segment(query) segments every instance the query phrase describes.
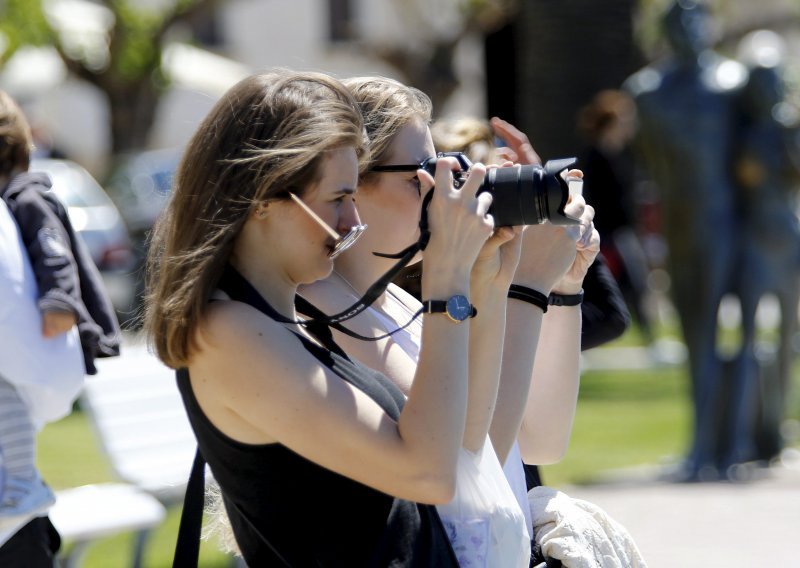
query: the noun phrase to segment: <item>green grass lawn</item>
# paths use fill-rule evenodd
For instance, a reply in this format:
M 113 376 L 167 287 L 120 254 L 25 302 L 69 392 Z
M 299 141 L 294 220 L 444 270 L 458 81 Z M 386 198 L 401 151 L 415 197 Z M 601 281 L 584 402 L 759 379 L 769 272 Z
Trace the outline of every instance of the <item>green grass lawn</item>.
M 578 406 L 569 449 L 564 459 L 559 463 L 541 468 L 545 484 L 556 486 L 587 483 L 606 470 L 660 462 L 666 459 L 677 459 L 685 451 L 690 433 L 690 407 L 685 393 L 687 380 L 681 368 L 669 368 L 644 371 L 586 371 L 582 377 Z
M 572 439 L 566 458 L 558 464 L 544 467 L 542 473 L 546 483 L 553 486 L 586 483 L 607 470 L 646 464 L 655 464 L 667 459 L 678 459 L 687 449 L 691 425 L 688 393 L 688 379 L 682 366 L 635 371 L 588 371 L 584 373 Z M 78 411 L 61 421 L 47 426 L 39 437 L 39 461 L 43 477 L 56 489 L 97 482 L 114 480 L 113 475 L 100 452 L 84 415 Z M 103 540 L 90 547 L 84 565 L 88 568 L 107 568 L 126 567 L 130 564 L 131 534 Z M 171 510 L 167 520 L 151 537 L 145 560 L 145 567 L 166 567 L 171 565 L 179 517 L 179 509 Z M 215 544 L 204 544 L 201 553 L 201 565 L 205 567 L 230 566 L 230 559 L 216 550 Z M 794 418 L 800 417 L 800 385 L 796 371 L 791 401 L 788 405 Z M 633 329 L 612 345 L 637 345 L 641 340 Z

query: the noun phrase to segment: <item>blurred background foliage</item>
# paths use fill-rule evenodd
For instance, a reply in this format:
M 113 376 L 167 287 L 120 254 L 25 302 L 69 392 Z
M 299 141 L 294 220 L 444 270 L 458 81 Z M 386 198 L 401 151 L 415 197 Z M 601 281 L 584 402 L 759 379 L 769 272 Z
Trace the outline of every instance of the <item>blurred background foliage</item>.
M 109 0 L 91 5 L 81 5 L 43 0 L 8 0 L 0 9 L 0 31 L 6 39 L 5 49 L 0 52 L 0 63 L 7 61 L 20 47 L 48 45 L 55 47 L 69 72 L 95 86 L 106 96 L 110 110 L 111 154 L 145 148 L 159 98 L 168 84 L 161 67 L 165 36 L 177 25 L 190 22 L 195 15 L 217 4 L 217 0 L 179 0 L 163 3 L 158 7 L 127 0 Z M 71 26 L 70 17 L 93 17 L 97 24 L 88 34 L 84 27 L 78 32 Z M 78 9 L 89 13 L 74 13 Z
M 408 42 L 386 42 L 358 32 L 357 2 L 335 1 L 319 2 L 319 9 L 334 14 L 337 10 L 352 15 L 339 32 L 357 51 L 368 52 L 392 67 L 398 77 L 430 94 L 439 112 L 460 83 L 455 61 L 459 46 L 467 36 L 478 34 L 485 42 L 486 114 L 503 116 L 529 133 L 543 156 L 569 153 L 576 143 L 572 126 L 575 111 L 601 89 L 614 88 L 640 66 L 663 55 L 664 47 L 659 34 L 659 18 L 668 0 L 572 0 L 557 2 L 538 0 L 436 0 L 432 2 L 389 0 L 399 17 L 397 24 L 410 31 Z M 100 0 L 89 3 L 99 24 L 92 33 L 78 38 L 70 29 L 68 12 L 79 4 L 61 0 L 7 0 L 0 5 L 0 63 L 8 60 L 22 45 L 54 45 L 70 73 L 98 87 L 110 103 L 111 154 L 146 148 L 158 101 L 170 82 L 162 67 L 162 53 L 168 43 L 178 37 L 190 43 L 202 43 L 203 31 L 229 0 L 170 0 L 141 2 L 130 0 Z M 749 32 L 761 28 L 797 33 L 800 4 L 787 0 L 764 0 L 756 6 L 747 0 L 711 0 L 718 27 L 718 47 L 733 52 L 736 42 Z M 211 48 L 224 53 L 224 44 Z

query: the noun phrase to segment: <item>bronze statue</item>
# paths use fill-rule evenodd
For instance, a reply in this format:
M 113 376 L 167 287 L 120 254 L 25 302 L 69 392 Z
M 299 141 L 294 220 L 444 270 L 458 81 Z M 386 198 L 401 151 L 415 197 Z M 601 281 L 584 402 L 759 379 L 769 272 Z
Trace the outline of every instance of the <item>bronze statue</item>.
M 742 345 L 735 376 L 735 385 L 744 391 L 733 396 L 743 407 L 732 412 L 726 425 L 731 439 L 739 444 L 730 448 L 730 462 L 740 462 L 748 458 L 768 460 L 776 456 L 782 448 L 780 429 L 794 354 L 793 337 L 797 329 L 797 308 L 800 297 L 800 229 L 793 204 L 800 181 L 798 132 L 796 112 L 786 103 L 782 64 L 783 42 L 774 32 L 760 30 L 747 36 L 741 43 L 747 50 L 741 50 L 740 58 L 748 60 L 749 76 L 740 98 L 741 128 L 736 163 L 742 247 L 736 284 L 742 307 Z M 780 324 L 774 349 L 760 349 L 756 339 L 756 310 L 763 297 L 770 293 L 776 296 L 780 310 Z
M 664 32 L 672 50 L 672 58 L 638 71 L 625 82 L 624 88 L 635 99 L 639 122 L 636 144 L 648 174 L 660 188 L 664 236 L 668 249 L 668 269 L 671 279 L 671 292 L 687 348 L 694 414 L 694 434 L 683 477 L 694 480 L 716 479 L 728 467 L 727 444 L 720 442 L 727 385 L 723 383 L 722 362 L 716 351 L 717 313 L 723 295 L 730 291 L 740 234 L 735 211 L 735 186 L 733 160 L 737 130 L 736 102 L 746 79 L 746 70 L 740 63 L 722 57 L 711 50 L 710 13 L 705 4 L 691 0 L 678 0 L 669 7 L 663 17 Z

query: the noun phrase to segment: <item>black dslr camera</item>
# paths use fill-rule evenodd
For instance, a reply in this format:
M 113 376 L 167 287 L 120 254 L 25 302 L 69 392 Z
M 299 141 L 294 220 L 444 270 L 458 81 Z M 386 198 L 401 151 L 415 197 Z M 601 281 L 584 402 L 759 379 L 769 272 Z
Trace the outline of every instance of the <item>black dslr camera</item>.
M 488 191 L 493 195 L 493 201 L 488 213 L 493 215 L 496 226 L 510 226 L 539 224 L 549 221 L 556 225 L 579 225 L 579 220 L 565 214 L 564 209 L 567 204 L 570 193 L 568 183 L 561 174 L 577 161 L 574 157 L 548 161 L 544 166 L 532 165 L 519 165 L 511 167 L 488 169 L 483 183 L 477 194 Z M 437 159 L 443 157 L 456 157 L 461 167 L 461 171 L 453 173 L 455 186 L 460 187 L 466 179 L 467 172 L 472 164 L 465 154 L 458 152 L 439 152 L 436 158 L 428 158 L 421 167 L 434 176 Z

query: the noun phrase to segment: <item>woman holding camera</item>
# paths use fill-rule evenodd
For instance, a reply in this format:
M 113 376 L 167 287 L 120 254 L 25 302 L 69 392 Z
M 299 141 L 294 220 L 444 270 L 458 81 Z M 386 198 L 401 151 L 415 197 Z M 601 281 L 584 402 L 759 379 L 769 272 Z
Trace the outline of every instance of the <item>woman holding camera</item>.
M 553 321 L 551 337 L 539 337 L 544 307 L 507 299 L 508 286 L 513 282 L 540 293 L 545 299 L 552 290 L 575 295 L 599 245 L 591 221 L 592 211 L 579 197 L 570 204 L 568 213 L 582 218 L 579 231 L 548 225 L 530 227 L 525 231 L 521 267 L 507 277 L 503 293 L 476 304 L 479 316 L 470 322 L 469 341 L 472 349 L 483 351 L 495 360 L 469 366 L 469 399 L 462 459 L 494 451 L 502 464 L 519 439 L 526 458 L 536 463 L 550 463 L 560 458 L 568 440 L 577 393 L 580 334 L 580 311 L 578 307 L 558 308 L 547 314 Z M 331 277 L 300 290 L 300 294 L 327 313 L 336 313 L 353 304 L 396 261 L 373 255 L 373 252 L 394 253 L 417 241 L 425 186 L 420 185 L 425 176 L 411 166 L 436 155 L 428 126 L 431 115 L 430 99 L 421 92 L 389 79 L 377 77 L 345 80 L 362 109 L 370 142 L 370 161 L 359 182 L 359 193 L 356 199 L 361 217 L 370 227 L 362 240 L 337 259 Z M 416 391 L 415 369 L 428 337 L 427 322 L 414 323 L 379 341 L 363 341 L 335 331 L 335 338 L 359 359 L 387 374 L 408 395 Z M 419 301 L 392 284 L 370 309 L 343 324 L 350 330 L 367 337 L 377 337 L 405 325 L 420 306 Z M 505 546 L 493 530 L 490 566 L 511 566 L 517 552 Z M 516 452 L 514 472 L 519 503 L 524 514 L 528 508 L 522 463 Z M 442 269 L 426 248 L 423 278 Z M 515 515 L 513 511 L 484 511 L 491 520 Z M 549 422 L 538 422 L 536 412 L 549 405 Z M 492 353 L 492 343 L 504 336 L 507 348 Z M 547 365 L 533 364 L 538 343 Z M 452 507 L 439 507 L 446 517 Z M 506 305 L 513 307 L 506 322 Z M 479 277 L 473 274 L 473 285 L 479 284 Z
M 424 343 L 413 373 L 413 388 L 404 393 L 382 375 L 353 360 L 323 333 L 315 335 L 294 309 L 296 287 L 329 276 L 342 238 L 360 223 L 354 204 L 361 164 L 365 157 L 362 117 L 350 93 L 338 81 L 321 74 L 278 71 L 244 79 L 223 96 L 197 130 L 179 165 L 172 197 L 154 232 L 149 263 L 146 328 L 159 358 L 178 371 L 178 384 L 202 454 L 219 484 L 238 545 L 249 566 L 457 566 L 457 561 L 434 508 L 421 503 L 445 503 L 453 497 L 457 458 L 465 432 L 469 365 L 490 369 L 494 354 L 502 349 L 502 335 L 485 338 L 484 349 L 471 349 L 469 324 L 452 322 L 444 313 L 424 314 Z M 436 190 L 429 209 L 431 236 L 425 255 L 439 268 L 425 276 L 422 285 L 426 297 L 437 300 L 496 301 L 517 259 L 511 230 L 493 231 L 489 195 L 475 196 L 485 171 L 476 167 L 460 190 L 452 187 L 451 161 L 441 160 L 436 169 Z M 420 184 L 426 191 L 435 181 L 421 173 Z M 340 521 L 343 509 L 349 511 L 347 524 Z

